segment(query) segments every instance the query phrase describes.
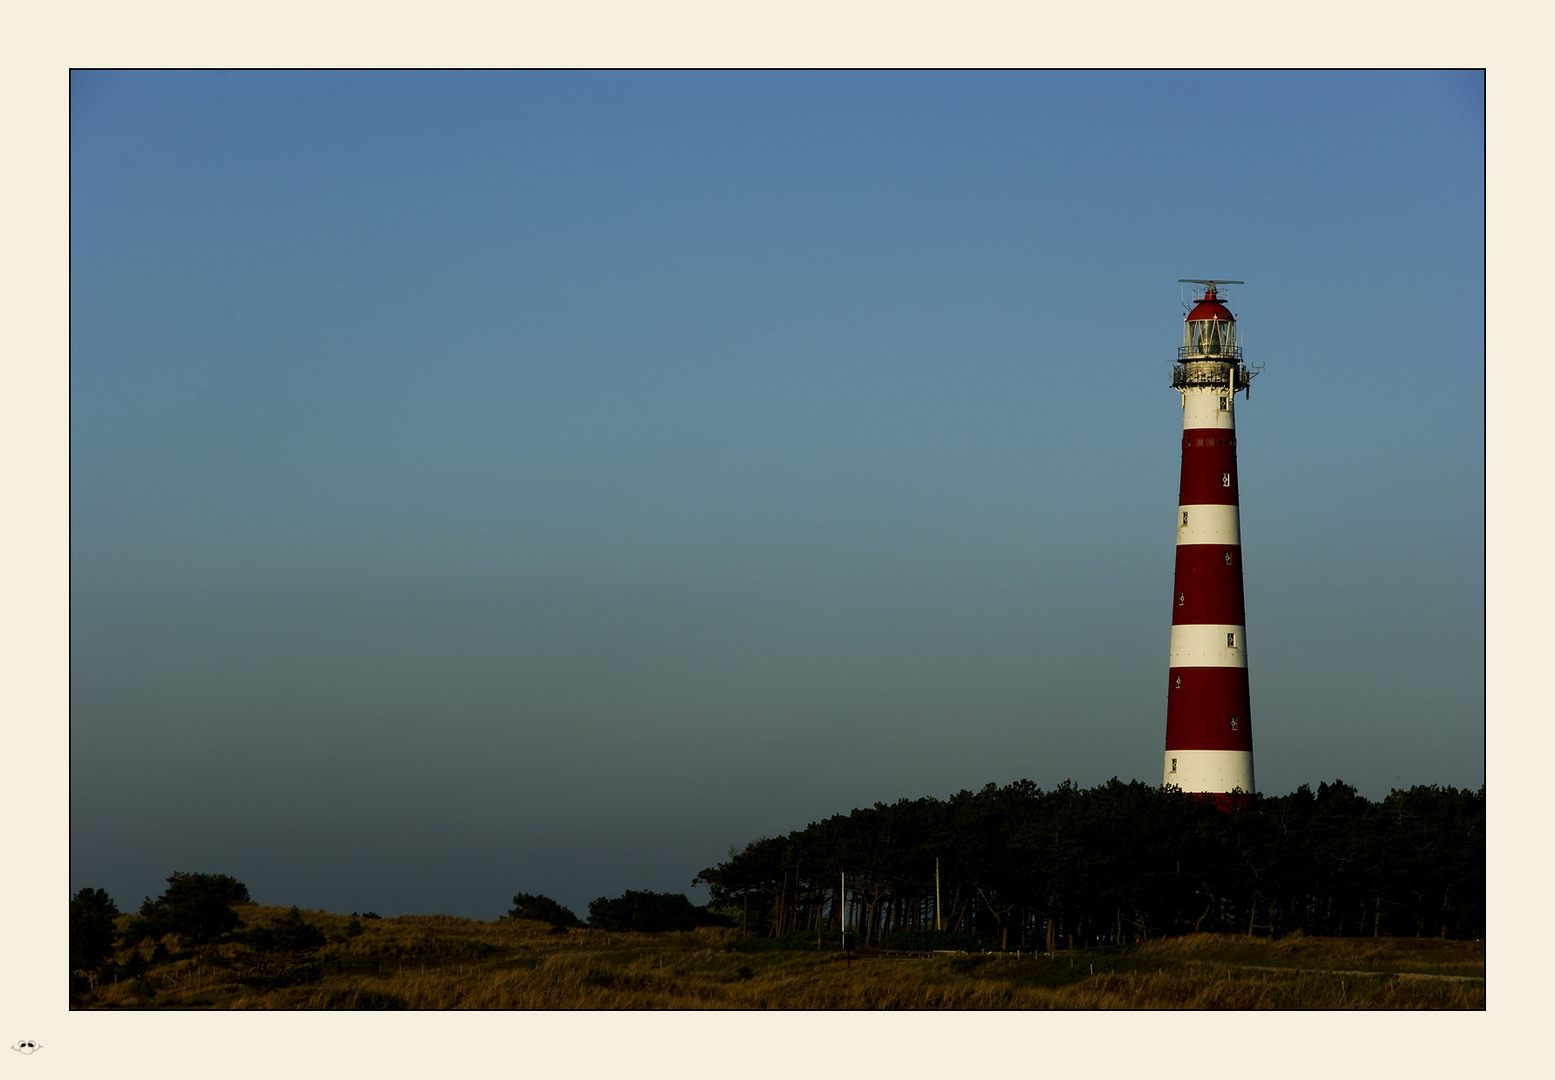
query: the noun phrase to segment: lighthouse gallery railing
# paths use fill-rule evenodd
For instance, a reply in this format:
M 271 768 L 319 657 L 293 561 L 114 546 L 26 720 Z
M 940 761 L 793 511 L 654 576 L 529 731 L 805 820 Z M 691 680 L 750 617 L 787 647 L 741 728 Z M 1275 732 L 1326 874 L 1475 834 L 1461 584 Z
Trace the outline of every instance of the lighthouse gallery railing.
M 1228 368 L 1234 367 L 1234 380 L 1231 385 L 1236 391 L 1247 387 L 1258 371 L 1241 364 L 1213 363 L 1219 357 L 1208 357 L 1209 363 L 1201 362 L 1174 365 L 1171 386 L 1176 389 L 1205 386 L 1226 387 L 1228 378 Z

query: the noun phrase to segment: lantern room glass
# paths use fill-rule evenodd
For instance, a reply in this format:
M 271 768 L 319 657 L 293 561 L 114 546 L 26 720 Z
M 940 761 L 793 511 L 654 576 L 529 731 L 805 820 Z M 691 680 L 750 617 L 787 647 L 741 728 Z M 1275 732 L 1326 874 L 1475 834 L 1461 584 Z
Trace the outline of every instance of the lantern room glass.
M 1218 320 L 1190 320 L 1185 323 L 1184 345 L 1187 350 L 1207 356 L 1232 355 L 1236 342 L 1235 323 Z

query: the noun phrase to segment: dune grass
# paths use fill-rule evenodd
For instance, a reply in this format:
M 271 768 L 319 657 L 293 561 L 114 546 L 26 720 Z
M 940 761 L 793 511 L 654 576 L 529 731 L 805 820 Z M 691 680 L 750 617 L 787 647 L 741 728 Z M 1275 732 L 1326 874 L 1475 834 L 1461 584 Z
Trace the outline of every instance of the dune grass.
M 327 945 L 283 970 L 258 965 L 242 946 L 229 943 L 181 950 L 176 939 L 164 940 L 157 962 L 136 977 L 98 984 L 72 1002 L 77 1008 L 395 1009 L 1484 1009 L 1484 943 L 1394 938 L 1339 939 L 1291 937 L 1275 940 L 1205 934 L 1054 955 L 970 954 L 901 957 L 868 952 L 847 958 L 834 951 L 735 951 L 739 931 L 707 928 L 685 933 L 638 934 L 576 929 L 554 934 L 546 924 L 518 920 L 476 921 L 438 915 L 362 920 L 324 912 L 304 912 L 305 918 L 331 938 Z M 246 926 L 262 926 L 283 916 L 285 908 L 240 907 Z M 138 947 L 149 961 L 154 946 Z

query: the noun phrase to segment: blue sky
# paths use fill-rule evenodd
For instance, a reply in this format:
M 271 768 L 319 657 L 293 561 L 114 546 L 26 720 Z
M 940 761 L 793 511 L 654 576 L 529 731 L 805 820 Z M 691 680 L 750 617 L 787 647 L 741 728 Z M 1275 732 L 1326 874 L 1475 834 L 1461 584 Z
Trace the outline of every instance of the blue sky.
M 1179 277 L 1244 278 L 1229 295 L 1260 377 L 1238 415 L 1255 761 L 1264 792 L 1343 777 L 1374 798 L 1399 785 L 1484 783 L 1484 81 L 1479 73 L 74 73 L 71 108 L 71 879 L 134 905 L 176 868 L 237 874 L 261 900 L 338 909 L 499 915 L 514 891 L 545 892 L 575 907 L 626 888 L 681 889 L 732 845 L 869 803 L 1007 781 L 1159 780 L 1180 415 L 1168 378 L 1180 332 Z

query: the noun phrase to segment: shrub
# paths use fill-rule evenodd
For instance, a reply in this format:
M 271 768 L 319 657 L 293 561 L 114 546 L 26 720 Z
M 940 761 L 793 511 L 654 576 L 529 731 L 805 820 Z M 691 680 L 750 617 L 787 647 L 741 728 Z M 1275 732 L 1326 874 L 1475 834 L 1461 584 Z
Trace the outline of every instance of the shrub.
M 312 951 L 326 944 L 326 937 L 320 930 L 304 920 L 298 908 L 293 906 L 288 913 L 269 926 L 253 928 L 243 933 L 240 938 L 247 944 L 263 952 L 303 954 Z
M 521 894 L 513 896 L 513 908 L 507 913 L 509 918 L 538 921 L 550 924 L 553 930 L 560 930 L 570 927 L 580 925 L 580 920 L 572 911 L 550 898 L 543 895 Z
M 138 950 L 130 953 L 120 969 L 120 973 L 127 979 L 133 979 L 139 977 L 151 966 L 146 956 Z
M 299 909 L 294 906 L 284 916 L 267 926 L 255 927 L 235 936 L 249 949 L 243 957 L 241 981 L 253 985 L 280 987 L 318 980 L 323 973 L 320 964 L 308 962 L 313 952 L 326 943 L 326 936 L 316 927 L 304 920 Z
M 147 898 L 126 933 L 126 942 L 132 943 L 174 932 L 191 944 L 200 944 L 212 941 L 237 927 L 241 921 L 231 905 L 251 903 L 246 885 L 227 875 L 176 872 L 167 879 L 169 886 L 157 901 Z
M 647 932 L 688 931 L 700 926 L 737 926 L 736 921 L 710 911 L 705 907 L 694 906 L 684 894 L 628 890 L 616 899 L 599 898 L 589 904 L 589 926 L 605 930 Z

